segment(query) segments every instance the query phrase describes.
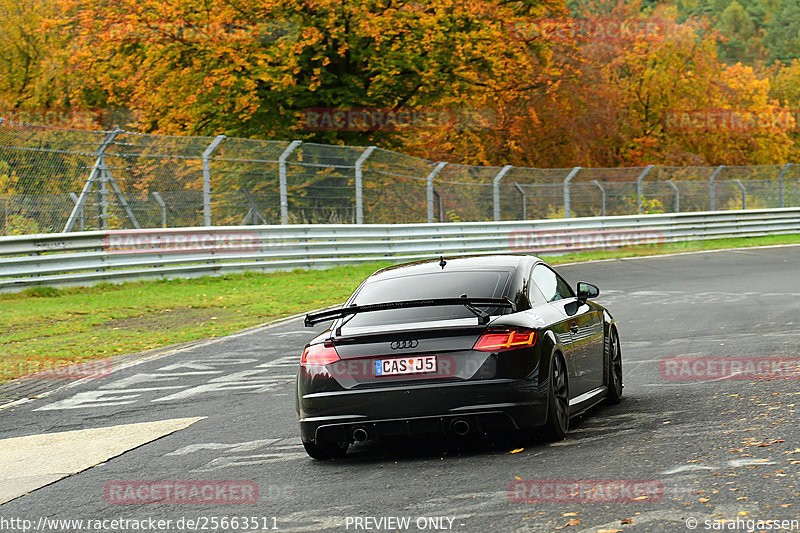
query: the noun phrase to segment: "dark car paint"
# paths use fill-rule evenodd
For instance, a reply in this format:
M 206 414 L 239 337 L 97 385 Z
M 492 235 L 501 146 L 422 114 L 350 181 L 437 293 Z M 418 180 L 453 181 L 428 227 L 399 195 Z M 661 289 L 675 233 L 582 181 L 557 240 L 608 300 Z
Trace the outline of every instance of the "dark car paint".
M 473 320 L 461 326 L 442 329 L 433 324 L 404 331 L 403 325 L 394 325 L 391 332 L 352 334 L 344 327 L 341 335 L 334 334 L 341 320 L 334 321 L 329 328 L 308 344 L 332 339 L 341 358 L 326 369 L 302 367 L 298 370 L 296 404 L 303 442 L 318 442 L 331 439 L 350 439 L 349 432 L 355 427 L 372 427 L 371 438 L 395 435 L 447 431 L 448 423 L 457 417 L 473 417 L 477 429 L 524 429 L 539 426 L 546 421 L 550 366 L 554 355 L 559 354 L 565 359 L 570 387 L 570 417 L 579 414 L 602 400 L 608 382 L 608 334 L 614 322 L 609 312 L 597 304 L 574 297 L 547 303 L 531 279 L 532 267 L 544 261 L 530 256 L 485 256 L 448 260 L 445 268 L 457 270 L 507 270 L 511 272 L 503 294 L 517 305 L 517 312 L 494 317 L 488 326 L 517 326 L 537 329 L 538 337 L 534 346 L 498 353 L 473 351 L 472 346 L 486 327 Z M 434 353 L 439 357 L 449 356 L 465 364 L 451 376 L 432 377 L 371 378 L 362 370 L 354 377 L 339 367 L 369 357 L 402 355 L 388 348 L 391 340 L 419 340 L 419 347 L 407 353 Z M 348 307 L 366 283 L 388 277 L 440 271 L 439 261 L 421 261 L 382 270 L 367 278 L 346 302 Z

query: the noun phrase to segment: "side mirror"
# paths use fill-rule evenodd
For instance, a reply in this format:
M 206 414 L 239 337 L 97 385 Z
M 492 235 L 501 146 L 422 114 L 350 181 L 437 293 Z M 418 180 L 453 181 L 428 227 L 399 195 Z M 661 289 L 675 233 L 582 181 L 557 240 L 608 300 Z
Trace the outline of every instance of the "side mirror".
M 596 298 L 599 294 L 599 288 L 592 284 L 582 281 L 577 283 L 577 299 L 582 302 L 588 299 L 592 298 Z

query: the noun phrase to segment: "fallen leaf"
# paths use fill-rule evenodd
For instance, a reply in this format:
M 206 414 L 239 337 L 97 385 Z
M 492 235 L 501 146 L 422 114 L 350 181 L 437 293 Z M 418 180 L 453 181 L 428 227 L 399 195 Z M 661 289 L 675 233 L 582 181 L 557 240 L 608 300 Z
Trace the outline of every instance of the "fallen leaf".
M 553 529 L 560 530 L 566 528 L 564 527 L 580 525 L 580 519 L 576 519 L 574 518 L 572 519 L 562 526 L 556 527 Z
M 711 500 L 708 499 L 710 498 L 699 498 L 699 500 L 698 501 L 702 503 L 706 503 Z
M 565 517 L 569 517 L 576 516 L 579 514 L 576 512 L 569 512 L 567 513 L 563 513 L 562 516 Z
M 620 521 L 621 524 L 625 524 L 625 525 L 634 523 L 632 518 L 625 518 Z
M 520 449 L 515 449 L 510 451 L 509 453 L 512 454 L 518 453 L 524 451 L 524 448 L 518 448 Z

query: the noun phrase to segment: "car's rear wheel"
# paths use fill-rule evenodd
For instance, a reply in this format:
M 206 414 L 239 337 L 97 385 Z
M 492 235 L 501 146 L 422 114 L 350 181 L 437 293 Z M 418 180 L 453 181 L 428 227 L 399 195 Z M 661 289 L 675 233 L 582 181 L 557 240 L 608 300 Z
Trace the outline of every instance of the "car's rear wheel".
M 556 355 L 553 359 L 551 366 L 549 390 L 547 421 L 544 428 L 544 434 L 547 440 L 554 441 L 562 440 L 565 437 L 569 427 L 569 392 L 566 367 L 564 361 L 560 355 Z
M 622 365 L 621 349 L 617 332 L 615 328 L 610 329 L 608 361 L 608 385 L 607 402 L 610 404 L 616 404 L 620 402 L 623 394 Z
M 348 443 L 319 444 L 308 442 L 303 442 L 303 445 L 308 455 L 313 458 L 319 460 L 326 460 L 344 457 L 350 444 Z

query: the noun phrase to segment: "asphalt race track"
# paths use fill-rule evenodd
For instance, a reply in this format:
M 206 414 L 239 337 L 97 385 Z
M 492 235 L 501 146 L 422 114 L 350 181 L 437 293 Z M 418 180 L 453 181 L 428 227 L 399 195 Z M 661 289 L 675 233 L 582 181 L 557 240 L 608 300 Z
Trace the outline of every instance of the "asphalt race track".
M 597 408 L 573 424 L 566 440 L 552 444 L 500 435 L 495 438 L 353 447 L 345 460 L 313 462 L 300 446 L 294 411 L 293 378 L 303 344 L 315 334 L 296 319 L 153 357 L 96 379 L 77 381 L 46 396 L 13 404 L 0 412 L 0 502 L 0 530 L 81 531 L 133 531 L 132 522 L 151 518 L 172 531 L 396 531 L 445 530 L 467 532 L 500 531 L 689 531 L 688 525 L 705 532 L 719 519 L 746 521 L 800 519 L 800 374 L 760 376 L 739 374 L 736 379 L 720 379 L 710 366 L 706 375 L 668 374 L 663 358 L 715 358 L 731 358 L 742 364 L 777 356 L 788 362 L 800 355 L 800 245 L 575 264 L 557 268 L 574 285 L 579 279 L 596 283 L 602 290 L 598 302 L 609 307 L 619 322 L 624 364 L 625 399 L 618 406 Z M 169 481 L 168 486 L 206 487 L 204 480 L 215 481 L 214 503 L 187 503 L 179 498 L 143 504 L 130 481 Z M 540 502 L 513 501 L 532 497 L 525 491 L 515 493 L 519 480 L 536 480 Z M 581 487 L 601 486 L 596 495 L 570 497 L 569 480 L 583 480 Z M 610 487 L 650 486 L 644 498 Z M 51 519 L 85 520 L 82 525 L 56 524 Z M 249 517 L 247 524 L 231 522 L 232 517 Z M 256 482 L 257 503 L 251 502 Z

